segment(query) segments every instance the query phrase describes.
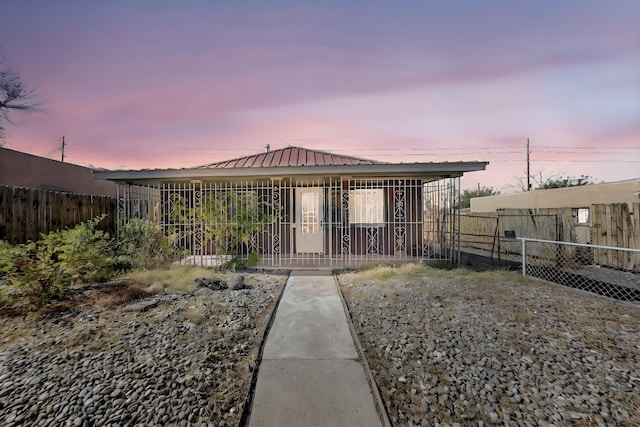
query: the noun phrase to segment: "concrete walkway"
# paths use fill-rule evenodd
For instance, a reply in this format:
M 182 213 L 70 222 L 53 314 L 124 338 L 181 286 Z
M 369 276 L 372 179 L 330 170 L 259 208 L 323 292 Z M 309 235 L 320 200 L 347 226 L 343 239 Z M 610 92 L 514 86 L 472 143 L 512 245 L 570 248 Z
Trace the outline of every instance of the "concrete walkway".
M 288 281 L 265 344 L 248 425 L 252 427 L 311 426 L 381 426 L 382 422 L 375 408 L 374 399 L 363 368 L 358 361 L 358 355 L 352 339 L 340 297 L 333 276 L 319 273 L 294 272 Z

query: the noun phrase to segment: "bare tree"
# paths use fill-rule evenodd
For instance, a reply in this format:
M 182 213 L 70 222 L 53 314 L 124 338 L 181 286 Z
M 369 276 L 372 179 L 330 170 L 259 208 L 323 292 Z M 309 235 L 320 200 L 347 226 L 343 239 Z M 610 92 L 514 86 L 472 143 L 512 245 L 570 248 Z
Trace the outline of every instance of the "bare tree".
M 526 171 L 524 172 L 524 176 L 514 174 L 515 184 L 511 184 L 506 186 L 507 189 L 514 189 L 517 191 L 524 192 L 528 191 L 527 188 L 527 183 L 531 182 L 533 187 L 528 190 L 532 190 L 536 188 L 542 188 L 545 182 L 549 182 L 561 175 L 557 173 L 548 173 L 543 169 L 531 174 L 527 180 Z
M 0 146 L 3 145 L 4 131 L 4 123 L 13 123 L 9 116 L 10 111 L 27 112 L 40 111 L 40 105 L 35 99 L 35 94 L 34 90 L 21 81 L 20 76 L 7 67 L 0 55 Z
M 557 173 L 546 174 L 544 170 L 540 170 L 535 174 L 530 175 L 530 179 L 535 185 L 534 189 L 549 189 L 566 187 L 587 185 L 595 183 L 596 179 L 588 175 L 582 175 L 579 177 L 575 177 Z M 516 181 L 516 185 L 510 185 L 509 188 L 515 188 L 522 192 L 526 192 L 527 177 L 513 175 Z

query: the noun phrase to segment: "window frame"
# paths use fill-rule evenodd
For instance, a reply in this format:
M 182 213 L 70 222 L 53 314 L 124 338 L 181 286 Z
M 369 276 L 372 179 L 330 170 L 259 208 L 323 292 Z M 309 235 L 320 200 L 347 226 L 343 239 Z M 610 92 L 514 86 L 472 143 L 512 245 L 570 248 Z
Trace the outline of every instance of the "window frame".
M 591 221 L 591 212 L 589 207 L 583 207 L 579 208 L 572 208 L 572 215 L 574 219 L 574 223 L 578 225 L 589 225 Z M 581 211 L 582 213 L 586 212 L 586 218 L 585 222 L 580 220 L 581 215 Z
M 386 223 L 386 210 L 385 193 L 383 188 L 357 188 L 349 190 L 349 224 L 360 227 L 383 227 Z M 366 207 L 370 202 L 370 197 L 375 197 L 374 203 L 375 209 L 367 209 Z

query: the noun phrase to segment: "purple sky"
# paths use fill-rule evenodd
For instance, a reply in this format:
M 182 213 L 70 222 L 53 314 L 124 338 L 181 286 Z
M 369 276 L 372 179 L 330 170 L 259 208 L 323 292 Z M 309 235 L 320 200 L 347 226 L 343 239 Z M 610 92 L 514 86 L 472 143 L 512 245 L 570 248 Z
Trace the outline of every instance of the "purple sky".
M 276 149 L 291 145 L 393 162 L 481 160 L 491 162 L 486 172 L 474 172 L 463 179 L 463 189 L 483 185 L 504 189 L 526 174 L 525 138 L 530 138 L 532 175 L 590 175 L 603 182 L 640 177 L 640 2 L 636 0 L 502 1 L 353 1 L 349 2 L 125 1 L 91 2 L 5 0 L 0 8 L 0 48 L 6 63 L 37 91 L 47 113 L 11 116 L 18 126 L 7 125 L 5 147 L 58 159 L 62 135 L 69 144 L 65 153 L 69 162 L 112 168 L 181 168 L 261 152 L 267 143 Z

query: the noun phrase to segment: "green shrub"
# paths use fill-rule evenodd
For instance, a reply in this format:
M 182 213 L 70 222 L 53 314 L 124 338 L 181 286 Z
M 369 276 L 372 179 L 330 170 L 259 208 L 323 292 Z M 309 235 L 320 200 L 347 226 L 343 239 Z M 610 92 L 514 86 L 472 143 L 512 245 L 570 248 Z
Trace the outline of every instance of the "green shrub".
M 4 306 L 12 303 L 15 298 L 24 293 L 24 290 L 18 286 L 21 282 L 19 278 L 25 265 L 28 262 L 29 252 L 27 245 L 18 245 L 14 246 L 4 241 L 0 241 L 0 306 Z
M 259 262 L 260 258 L 260 256 L 258 252 L 257 251 L 253 251 L 249 253 L 247 261 L 247 265 L 253 267 L 257 266 Z
M 233 272 L 246 269 L 245 263 L 241 259 L 235 256 L 228 261 L 216 267 L 216 270 L 222 272 Z
M 15 270 L 15 266 L 22 250 L 15 246 L 11 245 L 7 241 L 0 240 L 0 279 L 5 278 L 9 275 Z
M 117 251 L 118 255 L 119 263 L 130 262 L 129 268 L 136 268 L 147 269 L 156 267 L 172 259 L 174 255 L 174 253 L 170 246 L 168 238 L 163 233 L 161 227 L 157 224 L 149 221 L 137 219 L 131 219 L 120 229 L 120 237 Z
M 96 225 L 105 217 L 103 216 L 83 223 L 72 229 L 63 230 L 42 234 L 40 240 L 26 244 L 13 246 L 3 243 L 0 247 L 0 275 L 16 287 L 21 289 L 38 305 L 44 304 L 52 298 L 57 298 L 74 283 L 102 281 L 112 276 L 111 261 L 114 254 L 112 241 L 106 233 L 96 229 Z
M 41 305 L 53 298 L 60 297 L 72 284 L 99 282 L 106 281 L 118 274 L 135 268 L 144 269 L 155 267 L 171 258 L 173 253 L 167 240 L 158 225 L 143 220 L 131 220 L 122 230 L 122 238 L 118 241 L 96 227 L 106 217 L 103 216 L 84 222 L 73 228 L 42 234 L 40 240 L 31 243 L 13 246 L 0 240 L 0 280 L 2 284 L 8 283 L 28 296 L 34 304 Z
M 61 254 L 61 261 L 64 267 L 72 271 L 72 282 L 101 282 L 110 278 L 120 270 L 114 267 L 114 259 L 116 252 L 115 242 L 107 233 L 96 228 L 99 223 L 106 217 L 102 216 L 92 220 L 84 222 L 72 229 L 58 232 L 62 235 L 63 250 Z
M 2 250 L 2 275 L 1 279 L 6 281 L 22 295 L 25 295 L 37 305 L 44 303 L 53 297 L 60 295 L 71 282 L 71 276 L 68 271 L 64 269 L 63 264 L 57 261 L 61 251 L 53 250 L 53 238 L 49 238 L 48 242 L 39 246 L 35 243 L 21 244 Z

